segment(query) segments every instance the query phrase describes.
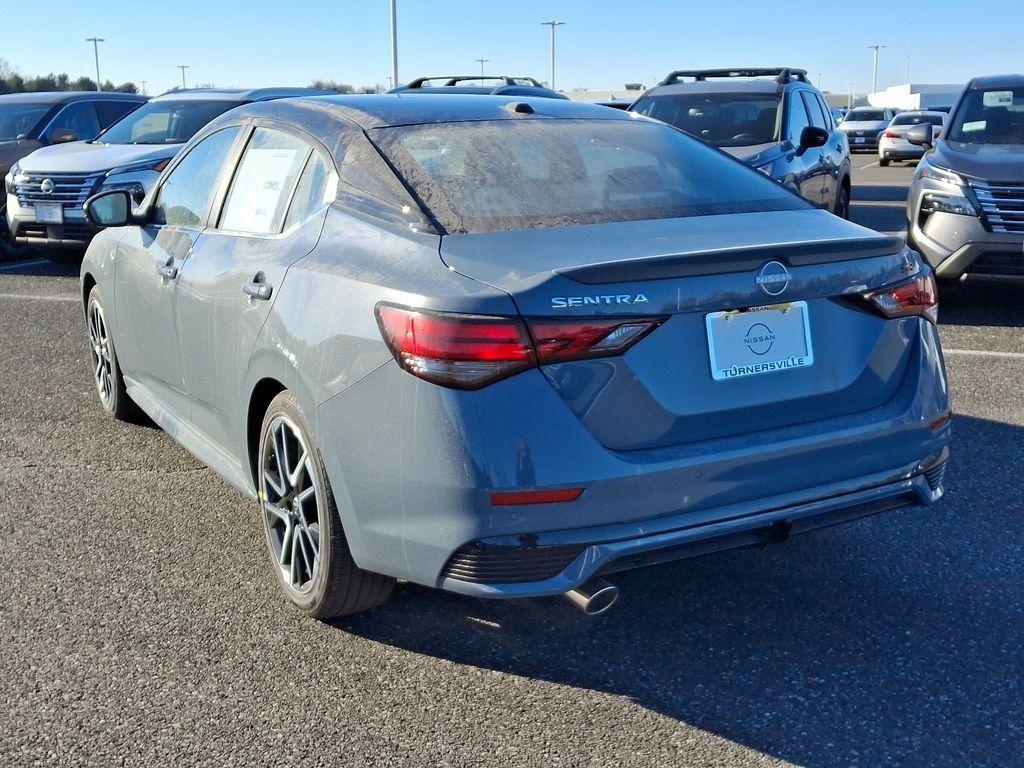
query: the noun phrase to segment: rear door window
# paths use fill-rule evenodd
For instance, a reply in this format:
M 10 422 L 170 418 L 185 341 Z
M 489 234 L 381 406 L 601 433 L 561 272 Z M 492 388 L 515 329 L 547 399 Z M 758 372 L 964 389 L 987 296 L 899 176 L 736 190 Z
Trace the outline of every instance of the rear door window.
M 301 222 L 320 209 L 334 197 L 330 188 L 333 174 L 323 156 L 315 150 L 310 156 L 296 186 L 284 223 L 285 230 Z
M 248 234 L 260 235 L 275 234 L 280 232 L 298 180 L 314 150 L 310 144 L 291 134 L 261 126 L 254 131 L 238 165 L 231 183 L 218 225 L 219 229 Z

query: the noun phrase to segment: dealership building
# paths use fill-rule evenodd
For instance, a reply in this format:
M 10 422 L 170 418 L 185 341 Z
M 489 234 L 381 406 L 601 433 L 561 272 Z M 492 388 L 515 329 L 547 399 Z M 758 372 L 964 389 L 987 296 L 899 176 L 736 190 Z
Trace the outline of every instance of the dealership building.
M 891 86 L 883 90 L 868 94 L 867 101 L 871 106 L 904 110 L 925 109 L 933 106 L 952 105 L 957 99 L 964 86 L 963 84 L 930 84 L 908 83 Z

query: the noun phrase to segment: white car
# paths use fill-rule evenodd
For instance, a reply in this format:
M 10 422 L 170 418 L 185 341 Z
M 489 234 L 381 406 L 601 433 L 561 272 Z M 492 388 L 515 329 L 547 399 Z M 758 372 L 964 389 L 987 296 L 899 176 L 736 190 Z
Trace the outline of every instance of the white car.
M 929 122 L 933 127 L 933 138 L 939 138 L 948 116 L 946 113 L 935 111 L 908 111 L 895 115 L 879 139 L 878 153 L 880 166 L 888 166 L 891 161 L 919 159 L 924 155 L 924 148 L 910 143 L 906 137 L 907 131 L 913 126 Z

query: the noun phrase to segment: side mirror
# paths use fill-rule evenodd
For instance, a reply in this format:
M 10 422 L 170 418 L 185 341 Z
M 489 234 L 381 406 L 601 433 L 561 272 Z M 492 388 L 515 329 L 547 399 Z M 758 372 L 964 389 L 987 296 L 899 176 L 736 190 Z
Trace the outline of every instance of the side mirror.
M 823 128 L 815 126 L 807 126 L 801 131 L 798 153 L 802 153 L 811 148 L 821 147 L 828 141 L 829 135 L 828 131 Z
M 111 190 L 94 195 L 87 200 L 83 207 L 87 218 L 90 223 L 99 227 L 118 227 L 133 224 L 131 196 L 127 190 Z
M 933 140 L 933 128 L 931 124 L 925 123 L 921 123 L 909 128 L 905 136 L 908 142 L 914 145 L 923 147 L 930 150 Z
M 66 129 L 59 130 L 56 130 L 50 135 L 50 144 L 59 144 L 78 141 L 79 137 L 74 131 Z

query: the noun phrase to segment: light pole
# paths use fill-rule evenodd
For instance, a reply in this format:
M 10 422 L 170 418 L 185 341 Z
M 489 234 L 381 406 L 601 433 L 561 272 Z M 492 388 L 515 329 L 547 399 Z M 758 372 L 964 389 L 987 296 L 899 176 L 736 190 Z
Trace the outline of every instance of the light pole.
M 473 61 L 480 63 L 481 79 L 481 86 L 483 85 L 484 73 L 484 64 L 491 60 L 484 58 L 478 58 Z
M 144 80 L 140 80 L 141 86 L 141 94 L 145 95 L 147 91 L 146 85 L 147 86 L 148 81 Z
M 92 42 L 94 45 L 94 51 L 96 74 L 96 86 L 98 91 L 102 90 L 102 87 L 100 77 L 100 72 L 98 58 L 98 42 L 105 42 L 105 38 L 94 37 L 86 38 L 86 42 Z
M 182 82 L 182 88 L 186 90 L 186 86 L 185 71 L 186 69 L 190 68 L 190 65 L 176 65 L 181 70 Z
M 392 72 L 392 86 L 397 87 L 399 83 L 398 76 L 398 53 L 397 30 L 397 15 L 396 0 L 390 0 L 391 26 Z
M 887 46 L 880 44 L 874 44 L 866 47 L 874 50 L 873 58 L 873 64 L 872 87 L 871 92 L 873 93 L 877 91 L 877 82 L 878 62 L 879 50 Z
M 551 90 L 556 90 L 555 81 L 555 28 L 565 24 L 565 22 L 550 20 L 552 21 L 542 22 L 542 25 L 546 25 L 550 27 L 551 33 L 551 67 L 550 86 Z

